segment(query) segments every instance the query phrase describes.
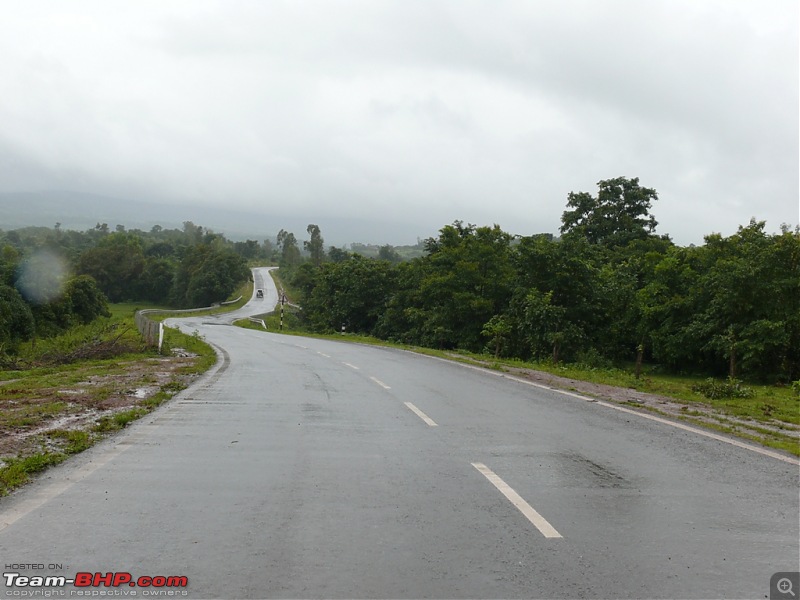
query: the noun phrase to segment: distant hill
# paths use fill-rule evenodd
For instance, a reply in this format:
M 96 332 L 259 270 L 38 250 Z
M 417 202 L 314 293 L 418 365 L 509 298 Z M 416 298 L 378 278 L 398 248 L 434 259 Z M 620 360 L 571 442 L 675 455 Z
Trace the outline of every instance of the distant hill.
M 134 201 L 126 201 L 94 195 L 65 191 L 54 191 L 50 192 L 30 192 L 0 193 L 0 204 L 3 208 L 0 220 L 0 228 L 10 229 L 28 226 L 54 226 L 58 221 L 64 229 L 86 230 L 98 223 L 107 223 L 112 229 L 117 224 L 123 224 L 128 228 L 149 229 L 159 221 L 169 219 L 164 209 L 152 204 Z M 158 216 L 158 219 L 149 218 L 149 215 Z
M 344 246 L 358 240 L 373 244 L 406 244 L 417 239 L 418 232 L 400 230 L 396 224 L 370 222 L 351 219 L 321 219 L 300 215 L 291 217 L 203 205 L 175 204 L 124 199 L 71 191 L 55 191 L 0 193 L 0 229 L 7 230 L 31 226 L 43 226 L 52 227 L 59 222 L 62 228 L 83 231 L 105 222 L 113 230 L 119 223 L 127 229 L 149 230 L 156 224 L 168 229 L 181 228 L 186 220 L 224 235 L 233 240 L 254 239 L 260 241 L 274 238 L 281 228 L 291 232 L 301 241 L 307 238 L 306 227 L 311 222 L 320 226 L 326 246 Z

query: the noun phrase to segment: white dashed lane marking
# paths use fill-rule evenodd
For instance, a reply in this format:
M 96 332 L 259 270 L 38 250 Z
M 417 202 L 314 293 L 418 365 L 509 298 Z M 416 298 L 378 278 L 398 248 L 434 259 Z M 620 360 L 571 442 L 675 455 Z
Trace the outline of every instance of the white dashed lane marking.
M 514 490 L 503 480 L 483 463 L 472 463 L 472 465 L 490 481 L 546 538 L 562 538 L 561 534 L 541 515 Z
M 378 379 L 374 377 L 370 377 L 370 379 L 382 387 L 387 390 L 391 389 L 391 387 L 387 385 Z
M 431 427 L 438 427 L 437 423 L 435 422 L 423 412 L 419 409 L 413 404 L 409 402 L 405 402 L 405 405 L 421 419 L 428 425 Z

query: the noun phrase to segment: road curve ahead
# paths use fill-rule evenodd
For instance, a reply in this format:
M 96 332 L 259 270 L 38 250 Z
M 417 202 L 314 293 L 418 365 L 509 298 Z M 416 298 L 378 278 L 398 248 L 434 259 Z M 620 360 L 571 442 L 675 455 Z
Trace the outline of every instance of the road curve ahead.
M 179 319 L 180 328 L 198 331 L 221 350 L 222 360 L 204 379 L 122 434 L 50 471 L 31 486 L 0 501 L 0 552 L 6 572 L 73 577 L 75 573 L 119 574 L 118 587 L 67 587 L 63 592 L 94 592 L 207 598 L 766 598 L 773 573 L 798 569 L 798 464 L 591 402 L 447 362 L 401 351 L 247 330 L 224 325 L 232 317 Z M 186 577 L 187 587 L 132 587 L 141 576 Z M 270 278 L 257 270 L 267 299 L 250 301 L 243 313 L 257 313 L 277 299 Z M 34 590 L 14 579 L 6 594 Z

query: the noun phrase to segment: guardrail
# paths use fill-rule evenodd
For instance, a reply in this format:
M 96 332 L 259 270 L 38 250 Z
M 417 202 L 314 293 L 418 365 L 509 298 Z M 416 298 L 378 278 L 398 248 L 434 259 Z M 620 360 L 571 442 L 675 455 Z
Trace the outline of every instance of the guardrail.
M 160 354 L 163 342 L 163 323 L 159 321 L 154 321 L 148 318 L 145 314 L 148 310 L 143 310 L 135 312 L 134 320 L 138 330 L 144 339 L 145 343 L 150 346 L 157 346 Z M 148 312 L 159 312 L 150 308 Z
M 262 325 L 266 331 L 267 327 L 264 319 L 259 319 L 252 317 L 248 317 L 248 320 L 251 322 Z
M 157 313 L 189 313 L 205 311 L 235 303 L 241 300 L 243 296 L 239 296 L 237 299 L 224 302 L 216 303 L 209 307 L 205 307 L 190 309 L 145 309 L 137 311 L 134 316 L 134 320 L 138 330 L 144 339 L 146 344 L 150 346 L 157 346 L 160 353 L 163 343 L 163 323 L 148 318 L 147 315 Z

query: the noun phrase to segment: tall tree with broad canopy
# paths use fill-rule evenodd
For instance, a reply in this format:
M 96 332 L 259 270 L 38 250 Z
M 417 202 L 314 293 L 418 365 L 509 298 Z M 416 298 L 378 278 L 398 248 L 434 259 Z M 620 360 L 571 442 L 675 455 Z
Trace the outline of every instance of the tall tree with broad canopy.
M 101 239 L 95 247 L 84 252 L 80 257 L 78 265 L 78 273 L 89 275 L 94 278 L 98 285 L 111 302 L 120 302 L 126 300 L 134 299 L 140 286 L 140 277 L 145 267 L 145 259 L 141 238 L 132 233 L 115 232 L 109 234 Z
M 16 289 L 10 286 L 0 283 L 0 357 L 5 352 L 15 350 L 20 342 L 30 338 L 34 333 L 34 319 L 31 309 Z
M 304 249 L 309 252 L 312 264 L 317 267 L 320 266 L 325 256 L 324 244 L 324 240 L 321 235 L 321 231 L 318 225 L 314 224 L 309 224 L 307 227 L 307 232 L 310 236 L 310 240 L 304 242 Z
M 483 327 L 493 316 L 502 312 L 512 293 L 514 271 L 511 260 L 511 243 L 513 236 L 501 230 L 499 226 L 481 227 L 457 221 L 441 229 L 439 237 L 426 240 L 426 248 L 429 254 L 419 263 L 423 273 L 418 299 L 421 303 L 419 316 L 424 318 L 422 343 L 440 347 L 460 347 L 478 352 L 483 346 Z
M 281 229 L 277 236 L 277 245 L 281 248 L 280 267 L 290 269 L 298 265 L 301 261 L 301 257 L 297 241 L 294 234 Z
M 360 333 L 373 334 L 378 321 L 385 310 L 387 301 L 394 288 L 392 268 L 388 262 L 366 258 L 359 255 L 354 255 L 349 259 L 338 263 L 328 262 L 314 272 L 314 285 L 305 291 L 303 309 L 305 316 L 317 331 L 338 331 L 344 323 L 348 331 Z M 305 269 L 300 267 L 298 273 Z
M 656 190 L 640 186 L 638 178 L 617 177 L 613 179 L 603 180 L 597 183 L 599 189 L 596 198 L 587 192 L 569 193 L 567 205 L 569 209 L 563 213 L 560 231 L 566 235 L 576 235 L 586 238 L 590 243 L 608 246 L 623 246 L 636 239 L 643 239 L 653 234 L 657 224 L 655 218 L 649 214 L 653 202 L 658 199 Z

